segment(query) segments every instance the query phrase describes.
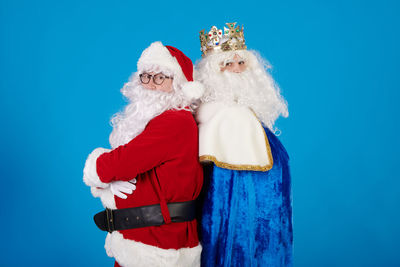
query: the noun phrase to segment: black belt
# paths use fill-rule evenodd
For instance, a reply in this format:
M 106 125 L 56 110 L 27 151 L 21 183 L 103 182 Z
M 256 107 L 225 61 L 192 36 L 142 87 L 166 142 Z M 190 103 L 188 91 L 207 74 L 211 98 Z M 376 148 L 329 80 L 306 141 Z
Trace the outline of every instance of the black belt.
M 165 222 L 161 210 L 160 204 L 153 205 L 132 208 L 120 209 L 107 209 L 94 215 L 94 220 L 96 224 L 101 230 L 111 232 L 118 230 L 124 230 L 144 227 L 153 226 L 159 226 L 165 224 Z M 193 201 L 169 203 L 167 205 L 171 218 L 171 222 L 183 222 L 195 220 L 195 200 L 191 200 Z

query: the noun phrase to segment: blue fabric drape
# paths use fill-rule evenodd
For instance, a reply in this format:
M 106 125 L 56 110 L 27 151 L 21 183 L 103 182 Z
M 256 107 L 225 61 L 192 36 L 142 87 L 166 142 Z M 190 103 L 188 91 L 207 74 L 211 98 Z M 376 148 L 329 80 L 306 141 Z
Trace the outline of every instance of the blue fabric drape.
M 268 137 L 274 162 L 272 169 L 266 172 L 252 171 L 238 171 L 225 169 L 212 165 L 205 166 L 205 184 L 203 190 L 200 239 L 203 247 L 202 258 L 202 266 L 292 266 L 293 259 L 292 252 L 293 235 L 292 227 L 291 181 L 288 163 L 288 155 L 285 149 L 276 136 L 265 128 Z

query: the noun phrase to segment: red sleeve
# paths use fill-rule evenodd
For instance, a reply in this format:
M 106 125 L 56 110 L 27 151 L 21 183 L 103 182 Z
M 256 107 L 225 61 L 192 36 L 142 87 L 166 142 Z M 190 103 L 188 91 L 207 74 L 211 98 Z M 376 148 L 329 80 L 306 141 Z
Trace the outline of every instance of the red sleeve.
M 168 160 L 171 155 L 171 151 L 174 151 L 174 141 L 181 137 L 186 127 L 191 127 L 184 122 L 187 120 L 182 120 L 182 116 L 177 115 L 173 112 L 168 111 L 151 120 L 143 132 L 127 144 L 118 147 L 110 152 L 102 154 L 97 160 L 96 164 L 98 174 L 102 182 L 107 183 L 117 180 L 129 181 L 134 178 L 139 174 L 147 171 L 155 167 Z

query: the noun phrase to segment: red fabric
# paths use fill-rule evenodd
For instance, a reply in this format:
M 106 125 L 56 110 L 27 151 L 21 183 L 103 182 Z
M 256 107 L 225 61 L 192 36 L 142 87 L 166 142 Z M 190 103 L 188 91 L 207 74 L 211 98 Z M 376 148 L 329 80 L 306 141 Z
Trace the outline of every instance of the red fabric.
M 176 58 L 186 78 L 189 82 L 193 81 L 193 64 L 190 58 L 189 58 L 182 52 L 178 49 L 174 47 L 170 46 L 166 46 L 172 56 Z
M 196 199 L 200 192 L 203 181 L 202 169 L 198 159 L 198 133 L 197 126 L 191 113 L 187 111 L 175 111 L 169 110 L 150 121 L 143 132 L 127 144 L 119 147 L 108 153 L 102 154 L 97 160 L 97 172 L 102 182 L 107 183 L 118 180 L 128 181 L 136 177 L 137 179 L 136 190 L 126 199 L 115 198 L 117 208 L 125 208 L 156 204 L 160 203 L 158 195 L 153 187 L 151 179 L 156 179 L 167 202 L 180 202 Z M 198 245 L 197 221 L 167 224 L 157 227 L 147 227 L 120 231 L 125 238 L 166 249 L 172 248 L 177 249 L 184 247 L 193 247 Z

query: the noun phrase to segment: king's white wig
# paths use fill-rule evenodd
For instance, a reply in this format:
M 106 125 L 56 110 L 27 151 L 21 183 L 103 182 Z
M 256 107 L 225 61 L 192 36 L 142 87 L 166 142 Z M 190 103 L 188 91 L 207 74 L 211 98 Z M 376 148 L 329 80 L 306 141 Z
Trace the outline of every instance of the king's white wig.
M 111 122 L 113 129 L 109 139 L 110 143 L 113 148 L 126 144 L 142 132 L 150 120 L 167 110 L 172 109 L 180 110 L 184 109 L 192 111 L 195 107 L 190 100 L 186 97 L 181 88 L 185 78 L 167 69 L 156 66 L 147 66 L 147 68 L 138 72 L 132 74 L 128 81 L 120 91 L 126 97 L 129 102 L 123 111 L 117 113 L 112 117 Z M 173 92 L 170 93 L 145 89 L 140 82 L 139 73 L 146 72 L 162 73 L 168 76 L 173 76 Z
M 275 82 L 269 72 L 270 66 L 256 51 L 238 50 L 237 51 L 215 52 L 206 56 L 196 63 L 195 70 L 195 79 L 201 82 L 205 87 L 205 92 L 200 101 L 205 102 L 221 101 L 227 103 L 236 103 L 247 106 L 252 109 L 263 124 L 275 133 L 274 124 L 279 116 L 288 117 L 288 112 L 287 103 L 281 95 L 279 86 Z M 247 66 L 246 70 L 240 73 L 232 73 L 228 71 L 221 71 L 221 67 L 225 66 L 225 64 L 232 61 L 236 54 L 243 60 Z

